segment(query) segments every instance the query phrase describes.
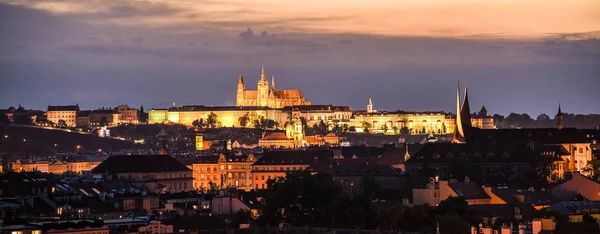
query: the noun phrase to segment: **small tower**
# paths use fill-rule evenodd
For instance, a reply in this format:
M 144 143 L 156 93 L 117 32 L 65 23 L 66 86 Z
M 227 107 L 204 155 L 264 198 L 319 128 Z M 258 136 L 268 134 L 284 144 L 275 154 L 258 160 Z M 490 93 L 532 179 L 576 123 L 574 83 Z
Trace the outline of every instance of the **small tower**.
M 559 130 L 563 128 L 563 115 L 561 109 L 560 102 L 558 108 L 558 112 L 555 117 L 555 118 L 557 122 L 557 127 Z
M 461 114 L 460 101 L 460 85 L 459 83 L 457 88 L 456 103 L 456 111 L 457 111 L 452 140 L 451 142 L 454 143 L 464 143 L 465 141 L 464 133 L 462 124 L 463 122 Z
M 469 102 L 468 97 L 467 84 L 465 83 L 464 99 L 463 102 L 461 109 L 460 108 L 462 124 L 463 128 L 466 127 L 471 127 L 472 125 L 471 120 L 471 116 Z
M 244 95 L 245 87 L 243 77 L 244 76 L 240 73 L 238 81 L 237 90 L 236 106 L 244 106 Z
M 268 105 L 269 91 L 269 85 L 267 80 L 266 79 L 264 67 L 263 65 L 261 73 L 261 78 L 258 83 L 257 90 L 257 98 L 258 106 L 263 106 L 263 107 Z
M 272 91 L 275 91 L 275 86 L 274 75 L 272 75 L 271 88 Z
M 371 97 L 369 97 L 368 100 L 367 109 L 367 113 L 371 113 L 375 112 L 373 110 L 373 106 Z

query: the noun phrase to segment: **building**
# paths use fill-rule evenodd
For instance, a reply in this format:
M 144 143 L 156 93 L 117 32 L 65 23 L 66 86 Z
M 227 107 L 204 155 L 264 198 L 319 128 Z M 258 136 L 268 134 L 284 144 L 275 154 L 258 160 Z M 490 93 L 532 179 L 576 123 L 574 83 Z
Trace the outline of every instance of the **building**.
M 278 131 L 272 131 L 264 134 L 262 138 L 259 141 L 259 146 L 266 148 L 297 148 L 304 147 L 310 145 L 305 138 L 304 130 L 301 119 L 296 115 L 285 124 L 285 133 Z
M 547 208 L 554 204 L 558 203 L 562 201 L 551 193 L 545 190 L 536 190 L 532 188 L 528 190 L 522 190 L 509 188 L 506 186 L 492 187 L 488 186 L 484 186 L 483 189 L 486 193 L 491 199 L 489 204 L 527 204 L 533 206 L 537 210 Z
M 263 189 L 267 188 L 267 180 L 285 177 L 288 172 L 305 170 L 317 160 L 328 160 L 333 158 L 333 151 L 325 150 L 281 150 L 279 151 L 268 151 L 252 165 L 252 176 L 253 180 L 252 187 L 255 189 Z
M 436 179 L 432 179 L 425 189 L 413 189 L 413 204 L 418 205 L 427 204 L 431 206 L 437 206 L 443 201 L 450 197 L 457 197 L 459 196 L 464 197 L 469 205 L 475 205 L 490 204 L 490 198 L 484 190 L 476 183 L 467 181 L 461 182 L 437 181 Z
M 256 160 L 253 154 L 243 155 L 228 154 L 220 154 L 216 156 L 202 156 L 192 159 L 191 162 L 186 163 L 193 171 L 193 188 L 201 190 L 227 188 L 235 188 L 243 190 L 251 190 L 252 181 L 251 166 Z
M 50 172 L 49 171 L 49 161 L 24 162 L 26 161 L 16 160 L 12 165 L 12 167 L 13 171 L 18 172 L 31 172 L 36 171 L 46 173 Z
M 391 134 L 407 133 L 414 134 L 445 134 L 452 133 L 455 121 L 452 115 L 444 112 L 417 112 L 395 111 L 390 112 L 386 111 L 376 111 L 372 109 L 373 103 L 370 97 L 366 110 L 354 111 L 352 116 L 348 124 L 356 129 L 356 132 L 380 133 Z
M 129 108 L 127 105 L 119 105 L 116 109 L 119 114 L 118 123 L 129 124 L 135 124 L 139 123 L 138 109 Z
M 300 117 L 303 118 L 308 126 L 312 126 L 318 124 L 322 121 L 327 124 L 334 123 L 340 125 L 344 124 L 348 125 L 353 113 L 349 106 L 344 106 L 322 105 L 304 105 L 302 106 L 290 106 L 285 108 L 284 110 Z
M 176 123 L 191 126 L 195 120 L 202 121 L 203 125 L 208 125 L 208 121 L 209 115 L 213 114 L 216 115 L 216 127 L 254 127 L 253 124 L 256 120 L 266 119 L 267 120 L 272 120 L 279 124 L 285 123 L 289 118 L 289 114 L 284 112 L 282 109 L 274 109 L 266 107 L 248 106 L 242 106 L 238 107 L 232 106 L 215 106 L 193 105 L 186 105 L 188 106 L 172 107 L 166 110 L 162 109 L 153 109 L 149 111 L 149 123 Z M 242 126 L 243 121 L 240 121 L 243 117 L 246 125 Z
M 147 226 L 139 227 L 137 231 L 141 234 L 169 234 L 174 233 L 172 225 L 166 225 L 161 223 L 161 221 L 151 221 L 149 225 Z
M 441 180 L 450 180 L 450 176 L 449 167 L 452 162 L 471 162 L 481 167 L 483 176 L 490 174 L 501 173 L 513 175 L 520 173 L 524 173 L 531 168 L 532 163 L 535 158 L 536 154 L 532 149 L 523 144 L 512 145 L 508 144 L 479 144 L 473 143 L 461 144 L 439 143 L 430 143 L 425 145 L 405 162 L 406 172 L 410 175 L 418 174 L 421 167 L 426 164 L 433 169 L 437 170 Z M 463 178 L 453 178 L 457 180 Z
M 66 125 L 69 127 L 75 127 L 77 122 L 77 113 L 79 110 L 79 106 L 77 105 L 69 105 L 65 106 L 48 106 L 47 113 L 46 111 L 47 116 L 47 120 L 52 122 L 55 124 L 59 124 L 60 119 L 61 120 L 65 121 Z
M 260 80 L 258 82 L 257 90 L 246 90 L 243 75 L 240 74 L 238 81 L 236 104 L 236 106 L 255 106 L 275 108 L 282 108 L 288 106 L 311 105 L 310 101 L 306 100 L 299 90 L 276 90 L 275 85 L 274 76 L 272 76 L 271 85 L 270 87 L 265 75 L 264 65 L 263 67 Z
M 482 129 L 493 129 L 497 128 L 494 125 L 494 120 L 492 116 L 490 116 L 485 106 L 482 106 L 481 110 L 477 113 L 473 113 L 471 116 L 471 125 L 474 127 Z
M 90 125 L 90 121 L 89 116 L 91 112 L 92 111 L 79 111 L 77 115 L 76 122 L 76 126 L 79 127 L 86 127 Z
M 123 156 L 111 156 L 93 169 L 92 173 L 98 175 L 103 175 L 108 179 L 126 181 L 153 181 L 165 187 L 163 191 L 172 193 L 189 191 L 193 190 L 193 171 L 172 157 L 167 155 L 125 155 Z
M 120 115 L 116 110 L 106 109 L 100 109 L 98 110 L 94 110 L 90 112 L 89 117 L 89 124 L 92 126 L 110 126 L 118 124 Z

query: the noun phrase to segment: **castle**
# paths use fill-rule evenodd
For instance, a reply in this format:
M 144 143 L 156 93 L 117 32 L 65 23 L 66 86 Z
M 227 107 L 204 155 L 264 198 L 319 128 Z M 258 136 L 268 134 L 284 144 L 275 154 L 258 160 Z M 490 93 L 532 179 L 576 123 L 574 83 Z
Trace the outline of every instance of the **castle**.
M 258 81 L 257 90 L 246 90 L 244 82 L 243 75 L 240 74 L 238 82 L 237 93 L 236 106 L 254 106 L 274 108 L 282 108 L 288 106 L 298 106 L 311 105 L 311 102 L 304 98 L 299 90 L 276 90 L 275 85 L 274 76 L 272 76 L 271 86 L 269 86 L 269 82 L 266 80 L 265 71 L 263 66 L 260 80 Z

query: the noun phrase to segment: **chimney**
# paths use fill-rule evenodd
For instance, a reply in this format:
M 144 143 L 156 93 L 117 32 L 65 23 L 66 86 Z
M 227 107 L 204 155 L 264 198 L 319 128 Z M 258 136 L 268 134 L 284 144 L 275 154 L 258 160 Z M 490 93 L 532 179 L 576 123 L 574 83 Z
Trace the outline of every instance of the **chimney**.
M 501 234 L 512 234 L 510 227 L 506 226 L 502 226 L 504 227 L 501 227 Z
M 526 226 L 523 224 L 521 224 L 517 227 L 519 227 L 518 233 L 521 234 L 525 234 L 525 232 Z
M 492 228 L 490 227 L 486 227 L 482 228 L 482 234 L 492 234 Z
M 470 178 L 466 176 L 465 175 L 464 182 L 466 183 L 470 182 Z
M 471 234 L 478 234 L 477 229 L 475 226 L 472 226 L 471 229 Z

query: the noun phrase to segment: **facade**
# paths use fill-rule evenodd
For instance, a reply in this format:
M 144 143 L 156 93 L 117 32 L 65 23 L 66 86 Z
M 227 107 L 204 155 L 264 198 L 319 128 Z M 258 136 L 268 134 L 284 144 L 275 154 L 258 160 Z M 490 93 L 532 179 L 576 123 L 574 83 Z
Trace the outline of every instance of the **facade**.
M 103 175 L 107 178 L 112 178 L 113 180 L 138 181 L 142 182 L 147 181 L 154 181 L 164 186 L 163 192 L 169 192 L 173 193 L 189 191 L 193 190 L 193 171 L 172 157 L 167 155 L 125 155 L 123 156 L 111 156 L 92 170 L 92 174 Z
M 129 124 L 135 124 L 139 123 L 138 109 L 129 108 L 127 105 L 120 105 L 117 107 L 117 111 L 119 114 L 118 122 L 120 123 Z
M 47 116 L 47 120 L 52 122 L 56 124 L 58 124 L 60 120 L 64 120 L 65 121 L 67 126 L 70 127 L 75 127 L 77 122 L 77 113 L 79 110 L 79 106 L 77 105 L 69 105 L 65 106 L 48 106 L 47 113 L 46 111 Z
M 451 114 L 443 112 L 415 112 L 395 111 L 391 112 L 383 111 L 377 111 L 373 109 L 373 103 L 370 97 L 367 106 L 367 110 L 355 111 L 349 122 L 349 126 L 354 127 L 357 132 L 382 133 L 389 134 L 398 134 L 407 130 L 411 134 L 447 134 L 452 133 L 455 122 L 454 118 Z
M 286 129 L 285 133 L 278 131 L 267 133 L 259 140 L 259 146 L 266 148 L 295 148 L 304 147 L 308 145 L 305 138 L 304 129 L 301 120 L 296 114 L 293 119 L 286 123 Z
M 243 155 L 229 155 L 221 154 L 217 156 L 201 156 L 195 159 L 191 164 L 191 168 L 193 171 L 193 187 L 199 190 L 225 188 L 235 188 L 243 190 L 250 190 L 252 182 L 251 167 L 256 160 L 253 154 Z M 190 167 L 188 162 L 188 168 Z
M 89 126 L 90 122 L 89 115 L 91 112 L 92 111 L 81 111 L 77 113 L 76 124 L 77 127 L 85 127 Z
M 117 111 L 113 110 L 105 109 L 102 109 L 98 110 L 94 110 L 90 112 L 89 117 L 89 124 L 93 126 L 108 126 L 115 125 L 119 123 L 119 118 L 120 114 Z
M 149 111 L 149 123 L 176 123 L 191 126 L 195 120 L 202 120 L 206 125 L 208 117 L 211 113 L 216 115 L 217 126 L 222 127 L 252 127 L 253 122 L 261 117 L 265 119 L 273 120 L 281 125 L 287 121 L 289 115 L 280 109 L 274 109 L 266 107 L 255 107 L 211 106 L 206 106 L 201 105 L 197 106 L 190 106 L 172 107 L 167 110 L 157 109 L 153 109 Z M 247 118 L 246 126 L 241 126 L 240 119 L 242 117 Z
M 141 227 L 137 231 L 141 234 L 167 234 L 174 233 L 172 225 L 169 225 L 161 224 L 161 221 L 152 221 L 151 220 L 150 225 Z
M 155 124 L 166 123 L 168 120 L 168 109 L 150 109 L 148 113 L 148 123 L 151 124 Z
M 474 127 L 482 129 L 495 129 L 493 117 L 489 115 L 489 114 L 485 106 L 482 106 L 482 109 L 477 113 L 472 114 L 471 117 L 471 125 Z
M 47 173 L 49 172 L 49 162 L 47 161 L 27 162 L 23 162 L 20 160 L 16 160 L 12 165 L 12 167 L 13 171 L 18 172 L 30 172 L 37 171 Z
M 351 109 L 347 106 L 320 105 L 319 105 L 307 105 L 303 106 L 294 106 L 286 107 L 285 110 L 291 113 L 295 116 L 298 116 L 305 119 L 308 126 L 313 126 L 314 124 L 318 124 L 322 121 L 325 123 L 336 123 L 340 125 L 344 124 L 348 124 L 353 114 Z
M 241 74 L 239 77 L 237 91 L 236 106 L 255 106 L 275 108 L 282 108 L 288 106 L 311 105 L 311 102 L 305 99 L 299 90 L 276 90 L 275 85 L 274 76 L 272 76 L 271 87 L 266 79 L 264 67 L 263 66 L 260 80 L 258 81 L 257 90 L 246 90 L 243 77 Z

